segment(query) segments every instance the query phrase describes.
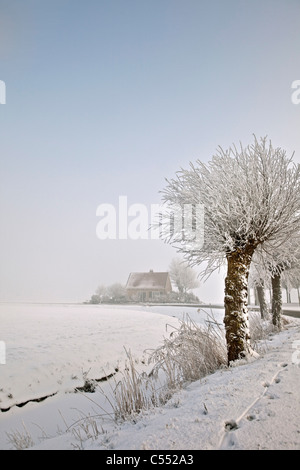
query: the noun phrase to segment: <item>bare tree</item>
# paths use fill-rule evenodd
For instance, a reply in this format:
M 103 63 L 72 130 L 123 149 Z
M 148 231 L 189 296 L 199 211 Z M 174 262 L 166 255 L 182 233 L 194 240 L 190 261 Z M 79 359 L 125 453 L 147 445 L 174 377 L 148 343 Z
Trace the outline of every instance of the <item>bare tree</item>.
M 163 192 L 163 200 L 167 207 L 181 208 L 182 212 L 186 204 L 191 204 L 195 207 L 201 203 L 204 207 L 204 243 L 199 245 L 183 236 L 184 230 L 176 231 L 170 234 L 165 231 L 162 223 L 162 237 L 177 248 L 184 256 L 191 266 L 207 263 L 202 272 L 203 276 L 208 276 L 227 261 L 227 276 L 225 280 L 225 315 L 224 319 L 229 362 L 245 356 L 251 351 L 248 323 L 247 294 L 249 269 L 254 252 L 257 247 L 268 241 L 268 249 L 273 252 L 278 250 L 283 242 L 300 228 L 300 166 L 293 164 L 292 158 L 287 157 L 285 151 L 279 148 L 274 149 L 265 137 L 259 140 L 254 137 L 254 143 L 244 148 L 241 143 L 239 149 L 234 146 L 225 151 L 220 147 L 210 162 L 205 164 L 198 160 L 195 165 L 191 164 L 189 169 L 179 171 L 175 179 L 167 181 L 167 186 Z M 192 220 L 190 231 L 197 232 L 197 220 Z
M 197 276 L 194 270 L 187 263 L 183 261 L 178 258 L 174 258 L 171 262 L 169 267 L 169 271 L 171 280 L 176 286 L 181 297 L 185 302 L 188 292 L 198 287 L 200 282 L 197 280 Z

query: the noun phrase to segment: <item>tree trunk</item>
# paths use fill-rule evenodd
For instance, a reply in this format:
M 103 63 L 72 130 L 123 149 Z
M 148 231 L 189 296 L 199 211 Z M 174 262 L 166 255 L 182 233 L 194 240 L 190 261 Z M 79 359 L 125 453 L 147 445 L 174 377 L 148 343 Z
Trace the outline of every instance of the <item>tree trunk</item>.
M 267 319 L 268 315 L 268 308 L 265 296 L 265 290 L 263 286 L 264 285 L 260 285 L 256 287 L 258 296 L 260 309 L 261 317 L 263 319 Z
M 254 287 L 254 291 L 255 305 L 259 305 L 259 299 L 258 292 L 256 287 Z
M 271 279 L 272 283 L 272 321 L 273 325 L 281 329 L 281 325 L 282 305 L 282 297 L 281 278 L 281 274 L 277 274 L 271 277 L 273 278 Z
M 289 288 L 287 287 L 285 287 L 286 295 L 286 302 L 287 304 L 290 303 L 290 297 Z
M 225 315 L 224 320 L 226 336 L 228 359 L 228 363 L 246 356 L 250 351 L 250 339 L 248 321 L 247 298 L 248 277 L 251 260 L 254 250 L 252 247 L 248 247 L 243 250 L 236 251 L 227 255 L 227 276 L 225 280 L 225 297 L 224 301 L 225 307 Z
M 287 303 L 291 303 L 291 293 L 289 287 L 286 288 Z
M 297 287 L 298 300 L 299 306 L 300 304 L 300 291 L 299 287 Z
M 248 287 L 248 305 L 251 305 L 251 290 L 249 286 Z

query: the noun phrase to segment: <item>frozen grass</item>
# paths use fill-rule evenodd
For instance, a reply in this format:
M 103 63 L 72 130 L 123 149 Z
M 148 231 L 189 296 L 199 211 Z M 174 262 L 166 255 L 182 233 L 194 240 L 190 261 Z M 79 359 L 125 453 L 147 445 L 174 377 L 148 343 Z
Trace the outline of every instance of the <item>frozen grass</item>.
M 266 319 L 262 319 L 260 313 L 256 311 L 249 311 L 249 319 L 250 339 L 252 348 L 259 353 L 265 352 L 266 348 L 266 340 L 272 335 L 279 332 L 278 328 L 272 324 L 271 316 Z M 282 317 L 282 326 L 286 325 L 289 321 Z
M 181 320 L 178 328 L 172 326 L 172 331 L 169 337 L 164 339 L 163 345 L 154 350 L 149 352 L 149 363 L 155 364 L 150 374 L 138 373 L 135 366 L 135 362 L 129 352 L 127 352 L 128 363 L 120 379 L 111 390 L 112 396 L 111 402 L 116 420 L 132 418 L 143 410 L 163 404 L 171 397 L 173 393 L 187 384 L 203 378 L 221 368 L 227 368 L 227 350 L 223 325 L 218 323 L 212 314 L 207 314 L 205 325 L 200 325 L 194 321 L 187 315 Z M 263 351 L 266 347 L 264 342 L 270 334 L 274 334 L 276 330 L 271 322 L 262 320 L 258 312 L 251 312 L 249 324 L 252 346 L 257 351 Z
M 211 315 L 207 320 L 205 326 L 198 325 L 187 316 L 181 322 L 178 328 L 173 327 L 169 338 L 164 339 L 163 345 L 153 351 L 149 351 L 149 364 L 154 364 L 150 374 L 138 373 L 133 359 L 130 353 L 126 351 L 128 360 L 121 378 L 118 382 L 114 379 L 114 387 L 111 386 L 111 397 L 107 397 L 113 409 L 115 420 L 124 420 L 133 418 L 137 414 L 154 406 L 162 405 L 171 397 L 174 392 L 186 384 L 197 380 L 213 372 L 222 367 L 226 367 L 227 359 L 226 347 L 223 330 Z
M 90 439 L 94 441 L 97 440 L 100 435 L 103 436 L 105 432 L 102 426 L 99 426 L 98 420 L 93 417 L 89 416 L 84 419 L 76 426 L 72 427 L 72 433 L 75 438 L 77 442 L 76 444 L 72 444 L 75 450 L 82 450 L 84 442 Z
M 128 360 L 125 369 L 122 373 L 121 379 L 117 382 L 115 380 L 115 386 L 113 390 L 113 399 L 111 401 L 114 412 L 115 420 L 123 420 L 134 416 L 142 411 L 161 404 L 161 398 L 157 385 L 151 376 L 144 372 L 140 373 L 137 371 L 135 362 L 130 352 L 126 351 Z
M 153 373 L 158 376 L 163 371 L 166 377 L 167 383 L 167 387 L 171 390 L 176 389 L 186 383 L 195 381 L 207 375 L 212 373 L 218 369 L 226 366 L 227 358 L 224 331 L 212 316 L 208 317 L 204 326 L 198 324 L 186 316 L 180 323 L 179 328 L 174 328 L 169 338 L 164 340 L 164 344 L 151 353 L 151 360 L 155 362 Z
M 24 423 L 22 423 L 23 427 L 23 430 L 18 430 L 7 433 L 8 440 L 11 444 L 16 450 L 23 450 L 30 447 L 34 445 L 34 442 L 31 435 L 27 429 Z

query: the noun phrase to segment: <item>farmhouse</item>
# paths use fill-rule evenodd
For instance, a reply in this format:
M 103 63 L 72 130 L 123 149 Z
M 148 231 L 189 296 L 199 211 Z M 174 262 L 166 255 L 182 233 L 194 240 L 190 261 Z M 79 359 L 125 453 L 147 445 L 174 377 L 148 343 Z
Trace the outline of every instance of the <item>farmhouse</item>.
M 148 302 L 161 300 L 165 299 L 168 294 L 171 293 L 172 289 L 169 273 L 167 272 L 153 272 L 153 269 L 148 272 L 140 273 L 130 273 L 126 286 L 126 290 L 127 294 L 129 300 L 138 301 Z

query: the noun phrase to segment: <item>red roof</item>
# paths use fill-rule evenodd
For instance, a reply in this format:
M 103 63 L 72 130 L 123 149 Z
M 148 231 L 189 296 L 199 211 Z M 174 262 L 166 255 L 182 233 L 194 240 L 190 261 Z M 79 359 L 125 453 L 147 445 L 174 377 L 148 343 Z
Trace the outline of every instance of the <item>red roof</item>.
M 169 278 L 169 272 L 155 272 L 151 271 L 144 273 L 130 273 L 127 283 L 126 288 L 129 289 L 143 290 L 150 289 L 164 290 L 167 286 Z

